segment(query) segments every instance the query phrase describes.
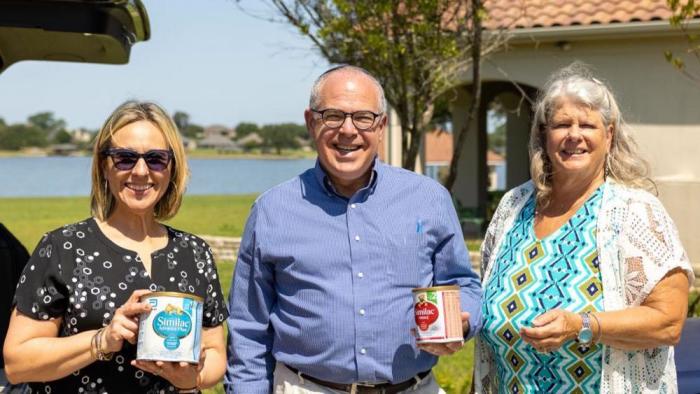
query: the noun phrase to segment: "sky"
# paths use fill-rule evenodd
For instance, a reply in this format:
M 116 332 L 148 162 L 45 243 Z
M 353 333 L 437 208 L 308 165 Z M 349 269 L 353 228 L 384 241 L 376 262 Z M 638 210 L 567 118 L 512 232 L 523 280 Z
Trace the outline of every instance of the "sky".
M 129 64 L 123 65 L 101 65 L 81 63 L 27 61 L 16 63 L 0 74 L 0 116 L 8 123 L 24 122 L 29 115 L 45 111 L 53 111 L 56 117 L 64 119 L 70 128 L 98 129 L 114 108 L 127 99 L 151 100 L 161 104 L 168 112 L 183 111 L 189 114 L 191 122 L 202 125 L 222 124 L 231 127 L 245 120 L 260 124 L 288 122 L 303 123 L 303 111 L 307 104 L 310 88 L 315 78 L 330 66 L 313 50 L 311 42 L 287 24 L 273 23 L 247 14 L 273 15 L 271 8 L 263 6 L 261 0 L 246 0 L 239 2 L 249 13 L 242 12 L 234 0 L 143 0 L 150 19 L 151 39 L 132 46 Z

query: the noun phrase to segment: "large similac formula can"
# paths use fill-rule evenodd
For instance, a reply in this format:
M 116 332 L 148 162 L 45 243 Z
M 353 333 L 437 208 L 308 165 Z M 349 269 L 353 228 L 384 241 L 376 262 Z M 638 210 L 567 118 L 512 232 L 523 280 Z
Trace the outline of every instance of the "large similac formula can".
M 151 311 L 140 315 L 137 348 L 137 360 L 164 361 L 198 363 L 200 354 L 202 322 L 203 298 L 194 295 L 175 292 L 154 292 L 140 297 L 141 302 L 147 302 L 153 307 Z
M 425 288 L 413 288 L 414 309 L 416 328 L 416 343 L 442 343 L 463 341 L 463 331 L 461 318 L 459 286 L 440 286 Z

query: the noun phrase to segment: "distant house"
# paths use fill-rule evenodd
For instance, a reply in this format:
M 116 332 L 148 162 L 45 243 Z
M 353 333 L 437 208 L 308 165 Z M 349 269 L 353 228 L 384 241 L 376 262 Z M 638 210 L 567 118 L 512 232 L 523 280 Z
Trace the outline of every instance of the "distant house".
M 221 136 L 230 139 L 236 139 L 236 133 L 234 128 L 230 128 L 222 125 L 210 125 L 212 126 L 205 127 L 203 131 L 203 139 L 212 136 Z
M 487 150 L 487 161 L 489 185 L 488 189 L 489 191 L 498 190 L 506 190 L 506 161 L 504 157 L 492 150 Z
M 197 142 L 195 139 L 184 137 L 182 137 L 182 141 L 185 149 L 188 150 L 193 150 L 197 148 L 198 146 Z
M 309 152 L 313 150 L 311 140 L 309 139 L 298 137 L 294 137 L 297 142 L 301 150 L 305 152 Z
M 64 156 L 74 155 L 79 153 L 79 148 L 76 144 L 65 143 L 63 144 L 55 144 L 50 146 L 49 151 L 51 155 Z
M 217 134 L 213 134 L 208 136 L 197 142 L 197 147 L 205 149 L 216 149 L 222 151 L 239 151 L 241 150 L 238 144 L 237 144 L 227 137 Z
M 253 132 L 237 140 L 238 145 L 245 150 L 253 149 L 262 145 L 264 141 L 262 137 L 257 133 Z
M 241 151 L 239 144 L 233 141 L 236 135 L 235 130 L 231 128 L 221 125 L 210 125 L 212 126 L 205 127 L 202 133 L 203 138 L 195 143 L 196 147 L 206 149 L 216 149 L 220 151 Z
M 72 141 L 78 143 L 89 143 L 95 135 L 95 134 L 86 129 L 80 128 L 79 129 L 75 129 L 69 132 Z
M 453 153 L 453 134 L 442 130 L 435 130 L 425 134 L 425 175 L 440 181 L 442 177 L 446 176 L 449 168 Z M 487 150 L 487 162 L 489 177 L 489 190 L 505 190 L 506 186 L 506 162 L 503 156 L 491 150 Z

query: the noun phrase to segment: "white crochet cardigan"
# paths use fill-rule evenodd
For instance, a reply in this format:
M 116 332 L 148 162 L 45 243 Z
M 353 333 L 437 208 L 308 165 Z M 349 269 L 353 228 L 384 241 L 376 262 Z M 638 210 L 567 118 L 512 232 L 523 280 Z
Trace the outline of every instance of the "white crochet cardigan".
M 646 191 L 627 187 L 608 181 L 605 188 L 597 221 L 597 245 L 603 289 L 604 310 L 609 311 L 640 305 L 655 286 L 670 270 L 679 267 L 687 272 L 689 283 L 693 283 L 694 275 L 687 256 L 679 239 L 676 227 L 658 199 Z M 627 351 L 603 345 L 601 393 L 677 393 L 676 373 L 672 347 L 665 346 L 641 351 Z M 487 282 L 493 269 L 493 261 L 498 255 L 502 240 L 535 189 L 530 181 L 506 193 L 502 199 L 488 228 L 481 250 L 481 265 L 482 285 Z M 475 393 L 498 393 L 498 380 L 494 356 L 481 338 L 477 336 L 475 363 Z

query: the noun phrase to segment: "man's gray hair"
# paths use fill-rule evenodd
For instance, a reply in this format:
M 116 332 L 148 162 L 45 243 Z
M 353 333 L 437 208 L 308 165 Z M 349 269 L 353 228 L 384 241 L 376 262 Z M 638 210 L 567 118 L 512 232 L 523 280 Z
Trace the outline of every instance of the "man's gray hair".
M 356 66 L 344 64 L 331 68 L 320 75 L 313 84 L 311 91 L 309 103 L 310 108 L 317 109 L 320 104 L 320 91 L 323 84 L 330 75 L 336 72 L 343 72 L 358 73 L 368 77 L 375 85 L 377 89 L 379 98 L 379 112 L 383 114 L 386 110 L 386 102 L 383 88 L 377 78 L 368 71 L 363 68 Z

